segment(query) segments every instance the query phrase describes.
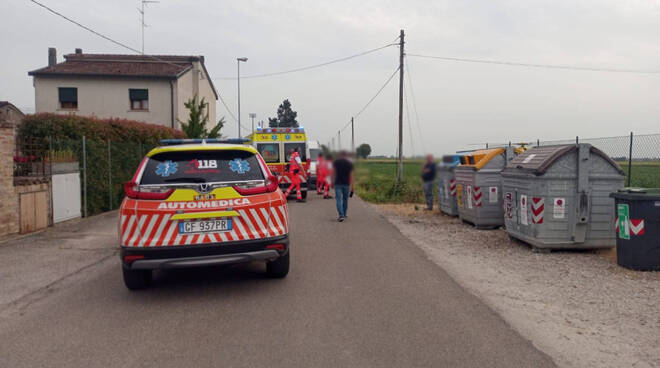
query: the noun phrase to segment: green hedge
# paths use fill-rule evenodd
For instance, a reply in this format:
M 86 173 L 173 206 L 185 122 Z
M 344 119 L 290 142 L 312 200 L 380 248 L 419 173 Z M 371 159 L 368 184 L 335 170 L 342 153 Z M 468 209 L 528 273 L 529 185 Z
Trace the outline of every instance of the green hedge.
M 101 119 L 89 117 L 49 114 L 26 115 L 18 131 L 18 142 L 42 143 L 46 147 L 51 147 L 56 158 L 58 152 L 73 152 L 77 158 L 82 171 L 83 156 L 82 137 L 86 138 L 87 188 L 87 214 L 92 215 L 118 208 L 124 196 L 123 183 L 131 179 L 141 160 L 148 151 L 157 145 L 160 139 L 177 138 L 185 138 L 185 133 L 175 129 L 133 121 L 118 119 Z M 81 175 L 81 200 L 83 200 L 84 183 Z
M 78 140 L 85 136 L 87 140 L 95 140 L 119 142 L 136 142 L 152 144 L 157 144 L 160 139 L 177 138 L 185 138 L 185 134 L 181 131 L 172 128 L 123 119 L 112 118 L 108 119 L 102 119 L 91 117 L 45 113 L 26 116 L 18 131 L 18 138 L 32 140 L 41 138 L 66 139 Z

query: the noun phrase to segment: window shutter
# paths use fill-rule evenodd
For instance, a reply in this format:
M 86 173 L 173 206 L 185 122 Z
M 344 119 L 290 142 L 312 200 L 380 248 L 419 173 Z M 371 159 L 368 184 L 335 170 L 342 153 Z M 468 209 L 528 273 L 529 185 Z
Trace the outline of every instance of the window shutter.
M 129 89 L 129 98 L 131 101 L 138 100 L 148 100 L 148 89 Z
M 59 101 L 62 102 L 76 102 L 78 101 L 77 96 L 77 88 L 70 88 L 66 87 L 68 88 L 58 88 L 59 92 Z

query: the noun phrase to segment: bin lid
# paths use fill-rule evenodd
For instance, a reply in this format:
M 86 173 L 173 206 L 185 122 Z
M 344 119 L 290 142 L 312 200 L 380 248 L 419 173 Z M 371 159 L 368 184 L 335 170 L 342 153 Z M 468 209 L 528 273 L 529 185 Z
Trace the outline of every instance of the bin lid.
M 472 168 L 478 170 L 482 168 L 490 161 L 495 157 L 499 155 L 504 154 L 505 150 L 504 148 L 495 148 L 489 149 L 477 150 L 469 154 L 465 155 L 465 163 L 461 163 L 460 167 L 465 167 Z
M 578 149 L 578 145 L 573 144 L 567 145 L 538 146 L 529 149 L 512 160 L 508 163 L 507 168 L 509 170 L 513 168 L 532 172 L 536 175 L 542 175 L 559 159 L 565 155 L 573 152 Z M 599 149 L 589 145 L 591 153 L 600 156 L 611 164 L 620 174 L 625 175 L 621 168 L 612 159 Z
M 627 187 L 618 190 L 618 191 L 610 194 L 610 197 L 618 199 L 631 200 L 639 200 L 660 201 L 660 188 L 649 188 L 631 187 Z
M 459 165 L 460 164 L 460 160 L 459 155 L 443 155 L 442 160 L 439 164 L 439 166 L 444 167 L 454 167 Z

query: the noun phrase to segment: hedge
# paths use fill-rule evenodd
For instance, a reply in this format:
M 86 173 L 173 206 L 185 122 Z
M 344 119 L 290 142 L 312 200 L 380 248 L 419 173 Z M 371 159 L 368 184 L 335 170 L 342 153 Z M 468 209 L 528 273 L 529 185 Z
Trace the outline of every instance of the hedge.
M 46 113 L 25 116 L 17 134 L 19 139 L 33 140 L 41 138 L 66 139 L 78 140 L 85 136 L 87 140 L 97 140 L 119 142 L 137 142 L 151 144 L 157 144 L 160 139 L 175 138 L 185 138 L 185 132 L 167 127 L 129 120 L 113 118 L 103 119 L 92 117 Z
M 124 196 L 123 183 L 130 180 L 141 160 L 149 150 L 157 145 L 160 139 L 177 138 L 185 138 L 185 134 L 181 131 L 166 127 L 121 119 L 102 119 L 91 117 L 75 116 L 44 113 L 26 116 L 18 129 L 17 140 L 20 147 L 22 141 L 32 145 L 42 143 L 44 147 L 52 147 L 52 157 L 66 156 L 75 157 L 80 164 L 82 173 L 82 136 L 86 137 L 87 189 L 87 214 L 91 215 L 118 208 Z M 83 181 L 81 176 L 81 201 L 83 201 Z

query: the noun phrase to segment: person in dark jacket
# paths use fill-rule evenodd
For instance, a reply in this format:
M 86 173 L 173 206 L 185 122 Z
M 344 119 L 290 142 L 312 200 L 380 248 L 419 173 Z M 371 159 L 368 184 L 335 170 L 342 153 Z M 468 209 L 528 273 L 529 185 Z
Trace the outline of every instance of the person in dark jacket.
M 426 202 L 426 206 L 425 210 L 431 211 L 433 208 L 433 197 L 434 183 L 436 175 L 436 165 L 432 154 L 427 154 L 426 161 L 422 169 L 421 177 L 423 182 L 423 188 L 425 196 Z

